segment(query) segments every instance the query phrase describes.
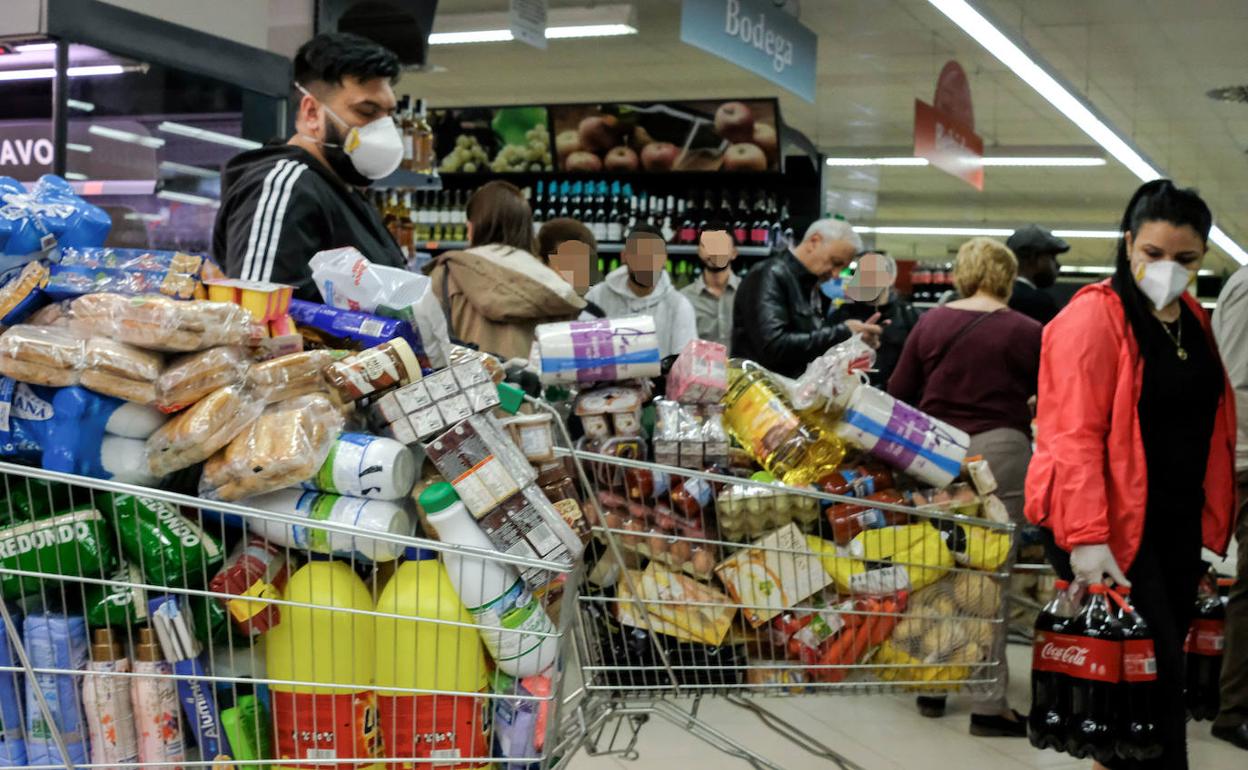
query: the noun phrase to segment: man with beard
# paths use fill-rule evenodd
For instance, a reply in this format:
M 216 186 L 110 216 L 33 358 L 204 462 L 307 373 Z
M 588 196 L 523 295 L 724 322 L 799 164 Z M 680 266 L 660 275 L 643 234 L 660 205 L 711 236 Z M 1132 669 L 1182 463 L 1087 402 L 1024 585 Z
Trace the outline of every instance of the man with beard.
M 319 250 L 351 246 L 375 263 L 402 268 L 405 262 L 402 252 L 361 190 L 396 170 L 403 157 L 402 139 L 392 117 L 398 104 L 392 87 L 400 72 L 400 61 L 393 52 L 363 37 L 344 33 L 321 34 L 301 46 L 294 59 L 293 107 L 295 114 L 295 135 L 243 153 L 230 160 L 222 176 L 222 195 L 213 235 L 213 255 L 230 277 L 295 285 L 297 298 L 316 301 L 322 299 L 313 283 L 308 261 Z
M 730 269 L 738 254 L 733 239 L 723 223 L 711 223 L 704 228 L 699 238 L 698 255 L 703 267 L 702 273 L 689 285 L 680 291 L 689 300 L 695 310 L 698 335 L 700 339 L 717 342 L 726 346 L 731 345 L 734 301 L 740 278 Z
M 1030 317 L 1045 325 L 1059 313 L 1056 301 L 1046 290 L 1055 283 L 1060 269 L 1058 256 L 1069 251 L 1071 247 L 1065 240 L 1054 236 L 1052 232 L 1036 224 L 1031 224 L 1018 229 L 1011 235 L 1006 244 L 1018 260 L 1018 274 L 1009 303 L 1010 308 Z

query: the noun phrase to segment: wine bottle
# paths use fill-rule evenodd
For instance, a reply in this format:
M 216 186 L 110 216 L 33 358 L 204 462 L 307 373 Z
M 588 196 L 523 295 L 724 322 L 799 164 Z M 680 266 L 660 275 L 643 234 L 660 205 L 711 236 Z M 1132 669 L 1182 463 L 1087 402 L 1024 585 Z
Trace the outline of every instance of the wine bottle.
M 764 193 L 760 192 L 755 200 L 753 219 L 751 225 L 749 242 L 752 247 L 766 247 L 770 245 L 770 225 L 767 219 L 767 209 Z
M 682 204 L 683 212 L 680 218 L 677 236 L 677 243 L 684 245 L 694 245 L 697 241 L 697 212 L 694 194 L 690 195 Z
M 661 223 L 660 227 L 664 240 L 669 243 L 673 242 L 676 232 L 674 221 L 675 197 L 669 194 L 663 202 L 661 213 Z
M 531 203 L 531 209 L 533 217 L 533 224 L 534 234 L 537 234 L 543 223 L 544 211 L 543 190 L 544 186 L 542 180 L 538 180 L 535 185 L 533 197 Z
M 624 229 L 627 224 L 627 211 L 622 202 L 619 182 L 612 182 L 610 190 L 610 208 L 607 216 L 605 241 L 615 243 L 622 241 Z
M 565 181 L 560 185 L 560 204 L 557 217 L 562 218 L 566 218 L 571 215 L 570 204 L 569 200 L 571 187 L 569 182 Z
M 732 227 L 732 232 L 735 244 L 738 246 L 746 246 L 749 242 L 750 224 L 748 198 L 744 188 L 741 192 L 739 201 Z
M 601 181 L 597 184 L 595 197 L 591 231 L 596 241 L 601 242 L 606 241 L 608 237 L 608 225 L 609 217 L 607 207 L 607 185 L 605 181 Z

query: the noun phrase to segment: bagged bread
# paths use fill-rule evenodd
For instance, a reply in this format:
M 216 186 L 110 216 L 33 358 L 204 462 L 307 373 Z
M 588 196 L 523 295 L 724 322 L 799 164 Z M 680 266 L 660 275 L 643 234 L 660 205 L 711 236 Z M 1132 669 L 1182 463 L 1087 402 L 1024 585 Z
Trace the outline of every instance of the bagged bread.
M 157 397 L 156 386 L 153 382 L 129 379 L 100 369 L 87 369 L 82 371 L 80 381 L 81 385 L 95 392 L 139 404 L 153 404 Z
M 72 369 L 56 368 L 14 359 L 8 356 L 0 355 L 0 375 L 9 377 L 16 381 L 52 387 L 68 387 L 78 383 L 80 375 L 79 369 Z
M 11 325 L 22 322 L 44 302 L 40 289 L 45 286 L 48 280 L 48 269 L 36 260 L 28 263 L 19 273 L 0 288 L 0 323 Z
M 225 447 L 210 458 L 205 465 L 199 489 L 201 495 L 211 499 L 233 501 L 300 483 L 314 476 L 329 454 L 331 446 L 343 428 L 343 417 L 326 395 L 311 394 L 273 404 L 253 423 Z
M 94 337 L 86 342 L 84 361 L 84 367 L 118 377 L 150 383 L 154 383 L 160 376 L 164 367 L 163 358 L 158 354 L 106 338 Z
M 176 411 L 199 400 L 219 388 L 242 383 L 250 365 L 250 359 L 245 349 L 235 346 L 212 348 L 196 353 L 181 356 L 173 360 L 156 382 L 157 406 L 167 411 Z
M 56 369 L 77 369 L 82 366 L 86 343 L 82 337 L 67 330 L 51 327 L 17 325 L 11 327 L 0 336 L 0 356 Z
M 282 356 L 251 366 L 247 374 L 247 382 L 264 395 L 268 404 L 317 392 L 329 392 L 333 390 L 324 377 L 322 371 L 326 366 L 343 357 L 346 353 L 324 350 L 312 350 Z
M 160 477 L 203 461 L 228 443 L 260 415 L 265 404 L 252 390 L 241 385 L 233 385 L 216 390 L 173 418 L 147 439 L 148 464 L 153 475 Z
M 235 345 L 247 343 L 251 338 L 252 327 L 250 314 L 238 305 L 200 300 L 180 301 L 161 296 L 144 296 L 128 297 L 116 294 L 99 293 L 84 295 L 73 301 L 71 308 L 75 325 L 99 335 L 113 338 L 146 349 L 170 352 L 191 352 L 221 345 Z

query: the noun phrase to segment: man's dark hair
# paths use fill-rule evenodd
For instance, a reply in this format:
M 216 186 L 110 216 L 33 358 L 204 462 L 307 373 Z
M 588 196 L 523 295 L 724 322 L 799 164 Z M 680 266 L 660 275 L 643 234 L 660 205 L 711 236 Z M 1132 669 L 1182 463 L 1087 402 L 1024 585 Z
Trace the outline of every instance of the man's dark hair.
M 726 232 L 731 233 L 731 229 L 725 222 L 718 220 L 709 220 L 702 228 L 702 232 Z
M 647 224 L 637 224 L 629 233 L 626 239 L 627 243 L 639 238 L 656 238 L 666 242 L 666 238 L 658 227 Z
M 332 86 L 340 86 L 344 78 L 350 76 L 362 81 L 385 77 L 392 85 L 397 81 L 402 66 L 397 55 L 387 48 L 362 36 L 350 33 L 322 33 L 301 45 L 293 60 L 294 80 L 309 89 L 315 84 L 323 83 Z
M 556 253 L 560 245 L 568 241 L 579 241 L 588 246 L 591 259 L 597 259 L 597 242 L 591 230 L 579 221 L 569 218 L 555 218 L 544 223 L 539 230 L 537 237 L 538 251 L 537 256 L 547 263 L 550 255 Z

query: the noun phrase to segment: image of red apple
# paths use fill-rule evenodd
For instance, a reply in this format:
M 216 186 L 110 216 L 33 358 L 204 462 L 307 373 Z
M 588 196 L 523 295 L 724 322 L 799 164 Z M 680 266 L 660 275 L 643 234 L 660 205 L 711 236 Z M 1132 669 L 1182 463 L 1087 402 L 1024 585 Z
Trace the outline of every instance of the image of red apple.
M 599 172 L 603 169 L 602 162 L 598 156 L 590 152 L 580 150 L 570 153 L 563 164 L 566 171 L 575 172 Z
M 604 164 L 606 170 L 613 172 L 634 172 L 638 170 L 639 162 L 637 153 L 629 147 L 618 146 L 611 149 L 605 157 Z
M 618 136 L 618 119 L 610 115 L 589 116 L 581 120 L 578 127 L 578 132 L 580 143 L 583 149 L 593 152 L 601 152 L 609 150 L 617 144 Z
M 569 129 L 559 133 L 556 137 L 556 148 L 558 157 L 561 161 L 572 153 L 582 149 L 579 136 L 578 131 L 574 129 Z
M 674 144 L 667 142 L 653 142 L 644 146 L 641 152 L 641 165 L 647 171 L 670 171 L 675 167 L 679 154 L 679 150 Z
M 721 104 L 715 113 L 714 122 L 716 132 L 726 140 L 736 143 L 751 142 L 753 138 L 755 121 L 752 111 L 745 103 L 738 101 L 732 101 Z
M 769 162 L 775 162 L 778 155 L 778 139 L 776 130 L 774 126 L 766 123 L 756 123 L 754 127 L 752 142 L 761 148 L 767 157 Z
M 729 146 L 723 157 L 723 169 L 727 171 L 765 171 L 768 166 L 766 155 L 758 145 L 751 143 L 737 143 Z

